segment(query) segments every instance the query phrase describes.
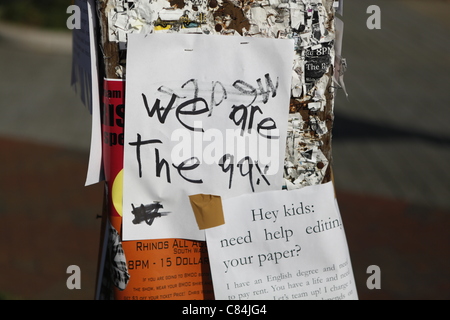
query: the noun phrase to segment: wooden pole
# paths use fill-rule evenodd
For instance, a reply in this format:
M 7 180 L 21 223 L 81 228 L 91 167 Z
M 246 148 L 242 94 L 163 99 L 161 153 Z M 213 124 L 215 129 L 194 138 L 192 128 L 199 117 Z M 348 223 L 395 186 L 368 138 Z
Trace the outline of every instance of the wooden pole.
M 112 262 L 111 252 L 111 248 L 109 244 L 110 236 L 110 215 L 112 210 L 111 197 L 110 198 L 111 186 L 110 181 L 106 181 L 104 191 L 103 202 L 101 235 L 99 261 L 99 268 L 98 273 L 96 299 L 105 300 L 115 300 L 113 281 L 110 279 L 115 276 L 111 266 Z M 119 49 L 117 44 L 110 42 L 108 38 L 108 24 L 106 10 L 108 4 L 108 0 L 101 0 L 96 2 L 96 6 L 98 27 L 97 29 L 99 78 L 101 84 L 103 79 L 118 79 L 115 70 L 119 65 Z M 100 97 L 104 97 L 104 85 L 99 85 Z M 103 103 L 101 117 L 104 118 L 104 105 Z M 105 147 L 103 153 L 105 156 Z
M 117 79 L 119 78 L 116 73 L 116 68 L 120 67 L 119 48 L 118 43 L 111 42 L 109 41 L 108 28 L 108 18 L 106 10 L 108 5 L 113 2 L 109 0 L 101 0 L 97 1 L 97 8 L 99 19 L 99 23 L 100 27 L 99 30 L 100 38 L 99 36 L 100 46 L 100 62 L 103 67 L 103 71 L 106 78 L 111 79 Z

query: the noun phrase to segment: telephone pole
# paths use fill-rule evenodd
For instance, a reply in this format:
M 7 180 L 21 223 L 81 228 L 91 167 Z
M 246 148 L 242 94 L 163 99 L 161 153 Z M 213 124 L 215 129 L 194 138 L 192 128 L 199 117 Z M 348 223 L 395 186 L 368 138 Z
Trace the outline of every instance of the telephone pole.
M 295 45 L 292 78 L 292 86 L 289 110 L 289 120 L 284 168 L 285 188 L 290 190 L 332 181 L 332 131 L 334 116 L 334 99 L 337 83 L 335 46 L 336 33 L 335 26 L 335 12 L 339 1 L 329 0 L 207 0 L 155 0 L 151 1 L 137 0 L 97 0 L 97 7 L 99 22 L 99 63 L 105 79 L 104 90 L 113 85 L 121 87 L 122 101 L 115 101 L 115 97 L 104 97 L 102 110 L 104 117 L 109 117 L 107 105 L 119 106 L 124 103 L 127 55 L 127 35 L 131 33 L 198 33 L 211 35 L 294 39 Z M 107 178 L 104 223 L 108 220 L 115 234 L 115 252 L 109 254 L 105 269 L 109 269 L 113 284 L 109 297 L 116 299 L 137 299 L 150 296 L 160 299 L 214 299 L 205 242 L 179 239 L 170 239 L 146 241 L 121 241 L 121 217 L 114 203 L 113 186 L 123 167 L 123 148 L 112 148 L 104 145 L 105 169 L 119 167 L 106 173 Z M 200 262 L 195 269 L 187 269 L 182 273 L 175 274 L 162 267 L 149 267 L 149 261 L 154 261 L 156 257 L 162 261 L 163 266 L 176 261 L 176 257 L 171 253 L 163 253 L 173 247 L 180 248 L 186 246 L 200 249 L 189 257 Z M 193 289 L 191 280 L 180 276 L 196 272 L 195 282 L 200 284 Z M 123 250 L 125 259 L 121 260 L 116 250 Z M 177 283 L 177 290 L 170 290 L 168 286 Z M 185 295 L 188 290 L 196 293 L 193 297 Z M 117 134 L 123 133 L 123 128 L 115 128 Z M 186 283 L 186 288 L 179 288 L 182 283 Z

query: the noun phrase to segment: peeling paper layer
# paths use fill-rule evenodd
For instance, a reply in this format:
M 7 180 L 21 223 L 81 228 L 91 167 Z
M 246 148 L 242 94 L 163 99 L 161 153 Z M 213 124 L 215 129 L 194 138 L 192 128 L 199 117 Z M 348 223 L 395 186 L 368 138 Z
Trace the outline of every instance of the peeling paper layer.
M 287 190 L 297 189 L 306 186 L 321 184 L 324 178 L 329 162 L 328 160 L 320 149 L 321 143 L 314 138 L 302 117 L 299 113 L 289 114 L 288 126 L 285 161 L 285 182 Z
M 285 180 L 287 188 L 294 188 L 322 183 L 330 171 L 329 164 L 331 160 L 330 130 L 333 119 L 335 88 L 346 89 L 342 78 L 347 64 L 340 51 L 342 38 L 343 22 L 335 17 L 336 11 L 342 14 L 343 0 L 208 0 L 112 0 L 107 9 L 109 21 L 109 40 L 119 43 L 119 49 L 126 50 L 129 34 L 138 33 L 147 35 L 153 33 L 190 33 L 210 35 L 225 35 L 245 37 L 284 38 L 293 39 L 295 43 L 291 87 L 291 102 L 290 113 L 299 119 L 293 121 L 290 133 L 294 145 L 286 147 Z M 125 78 L 125 64 L 116 68 L 118 77 Z
M 315 83 L 331 67 L 334 56 L 330 51 L 333 46 L 334 34 L 334 24 L 332 20 L 335 8 L 335 0 L 255 0 L 251 1 L 213 0 L 209 1 L 195 0 L 190 1 L 176 0 L 113 0 L 108 12 L 109 24 L 109 41 L 120 43 L 120 49 L 126 49 L 127 35 L 131 33 L 140 33 L 147 34 L 158 32 L 196 33 L 278 38 L 290 38 L 296 41 L 296 55 L 294 64 L 292 96 L 296 98 L 304 98 L 313 94 Z M 302 68 L 306 62 L 306 70 Z

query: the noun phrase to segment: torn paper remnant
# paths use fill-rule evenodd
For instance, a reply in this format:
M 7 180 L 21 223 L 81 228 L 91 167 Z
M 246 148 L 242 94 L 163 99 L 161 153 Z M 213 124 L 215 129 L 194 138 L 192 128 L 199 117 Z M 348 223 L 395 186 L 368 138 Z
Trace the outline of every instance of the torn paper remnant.
M 220 0 L 203 1 L 197 0 L 186 1 L 180 0 L 115 0 L 110 2 L 108 7 L 109 41 L 120 43 L 120 49 L 126 49 L 129 34 L 134 33 L 148 34 L 153 33 L 189 33 L 231 35 L 251 37 L 280 38 L 294 39 L 296 44 L 295 52 L 292 93 L 293 97 L 307 99 L 315 89 L 315 85 L 329 69 L 334 61 L 333 45 L 335 36 L 334 19 L 334 12 L 335 8 L 333 0 L 289 0 L 283 1 L 263 0 L 245 1 Z

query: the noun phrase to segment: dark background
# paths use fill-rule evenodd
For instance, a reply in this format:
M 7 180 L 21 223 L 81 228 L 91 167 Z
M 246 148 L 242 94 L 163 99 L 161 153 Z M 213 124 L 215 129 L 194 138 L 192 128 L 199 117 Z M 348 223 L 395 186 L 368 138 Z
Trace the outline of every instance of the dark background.
M 3 20 L 13 22 L 19 23 L 42 28 L 61 29 L 66 28 L 66 21 L 68 16 L 65 14 L 68 6 L 71 5 L 71 1 L 57 0 L 17 0 L 13 1 L 9 0 L 0 0 L 0 16 Z

